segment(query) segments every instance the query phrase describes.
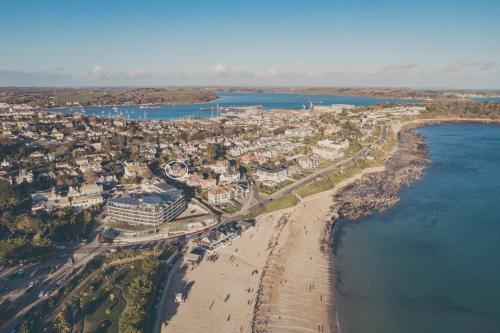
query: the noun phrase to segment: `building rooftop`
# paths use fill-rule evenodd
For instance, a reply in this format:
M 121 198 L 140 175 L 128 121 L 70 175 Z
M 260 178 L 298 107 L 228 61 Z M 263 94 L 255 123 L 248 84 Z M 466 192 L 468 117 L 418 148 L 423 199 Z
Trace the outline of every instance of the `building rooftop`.
M 153 195 L 145 195 L 147 196 L 139 197 L 129 197 L 131 196 L 123 197 L 113 198 L 109 200 L 110 203 L 114 203 L 119 204 L 139 206 L 140 204 L 155 205 L 160 204 L 164 201 L 161 197 Z

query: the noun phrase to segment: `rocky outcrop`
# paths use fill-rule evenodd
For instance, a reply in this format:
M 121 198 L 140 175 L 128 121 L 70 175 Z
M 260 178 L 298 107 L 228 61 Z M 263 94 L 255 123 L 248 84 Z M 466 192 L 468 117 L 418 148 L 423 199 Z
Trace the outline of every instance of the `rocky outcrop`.
M 338 218 L 345 219 L 354 220 L 367 215 L 375 211 L 382 211 L 396 204 L 399 200 L 399 193 L 403 185 L 407 186 L 413 182 L 420 180 L 423 174 L 425 167 L 430 161 L 427 145 L 423 137 L 411 129 L 404 129 L 398 133 L 398 147 L 396 151 L 386 162 L 386 166 L 384 171 L 366 175 L 361 179 L 345 187 L 334 195 L 334 211 Z

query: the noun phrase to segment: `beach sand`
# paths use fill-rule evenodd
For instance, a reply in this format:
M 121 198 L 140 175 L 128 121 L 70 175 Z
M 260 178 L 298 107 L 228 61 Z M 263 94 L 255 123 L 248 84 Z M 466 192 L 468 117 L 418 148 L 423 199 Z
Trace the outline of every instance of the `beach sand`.
M 272 255 L 269 257 L 262 286 L 262 303 L 257 311 L 255 332 L 331 332 L 330 318 L 334 312 L 331 294 L 330 271 L 329 256 L 321 251 L 320 242 L 330 215 L 330 196 L 323 192 L 323 196 L 317 196 L 301 201 L 289 216 L 288 221 L 281 233 Z
M 362 178 L 365 174 L 383 171 L 384 167 L 367 168 L 354 176 L 338 184 L 334 189 L 313 195 L 301 200 L 289 214 L 288 221 L 280 234 L 276 247 L 268 258 L 262 284 L 262 302 L 257 311 L 255 322 L 255 332 L 337 332 L 336 312 L 331 279 L 332 275 L 330 249 L 322 247 L 322 240 L 328 241 L 331 225 L 327 222 L 332 220 L 332 195 L 344 187 Z
M 337 207 L 333 207 L 333 196 L 343 188 L 361 179 L 366 175 L 385 171 L 385 165 L 366 169 L 350 178 L 339 183 L 331 190 L 316 194 L 303 199 L 294 207 L 262 216 L 257 219 L 257 227 L 233 242 L 231 246 L 218 251 L 219 259 L 215 262 L 204 261 L 194 270 L 189 269 L 182 280 L 179 273 L 175 283 L 177 290 L 181 290 L 187 283 L 195 281 L 188 300 L 180 305 L 170 304 L 165 311 L 165 318 L 170 321 L 164 326 L 161 332 L 338 332 L 333 292 L 332 259 L 328 243 L 334 215 Z M 398 123 L 393 126 L 394 132 L 399 132 L 404 126 Z M 387 155 L 393 155 L 398 148 L 397 144 Z M 258 274 L 251 275 L 253 270 L 257 270 Z M 223 301 L 229 295 L 228 301 Z
M 280 218 L 287 211 L 280 211 L 258 217 L 256 227 L 249 230 L 231 244 L 217 251 L 219 258 L 214 262 L 205 259 L 197 266 L 187 262 L 188 267 L 184 274 L 180 271 L 174 278 L 168 296 L 166 307 L 163 312 L 164 316 L 163 321 L 169 321 L 162 325 L 161 332 L 251 332 L 251 323 L 254 312 L 255 300 L 263 268 L 269 253 L 269 243 L 279 231 L 276 227 Z M 192 285 L 185 303 L 176 304 L 174 301 L 176 293 L 182 291 L 187 285 Z
M 163 323 L 161 332 L 279 332 L 337 332 L 331 278 L 331 257 L 328 250 L 322 250 L 321 243 L 330 228 L 332 197 L 339 189 L 361 178 L 364 174 L 383 171 L 383 167 L 368 169 L 340 183 L 333 189 L 303 199 L 294 207 L 258 217 L 256 227 L 243 234 L 230 245 L 217 251 L 219 258 L 214 262 L 205 259 L 197 266 L 187 262 L 185 272 L 179 271 L 174 278 L 163 313 Z M 188 299 L 183 303 L 178 304 L 174 302 L 175 294 L 186 289 L 190 289 Z

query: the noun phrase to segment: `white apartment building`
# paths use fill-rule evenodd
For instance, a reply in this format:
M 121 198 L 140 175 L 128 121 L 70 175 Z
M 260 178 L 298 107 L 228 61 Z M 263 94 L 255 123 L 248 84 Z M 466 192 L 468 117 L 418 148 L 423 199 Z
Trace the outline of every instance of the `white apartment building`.
M 208 191 L 208 199 L 209 203 L 216 205 L 226 203 L 233 199 L 237 200 L 242 198 L 248 194 L 248 190 L 239 185 L 234 184 L 232 185 L 223 186 L 215 188 Z
M 323 140 L 318 142 L 316 146 L 312 148 L 313 153 L 319 156 L 324 159 L 333 160 L 340 158 L 344 156 L 344 150 L 349 147 L 349 140 L 339 141 L 335 141 L 327 139 L 328 140 Z
M 160 224 L 173 220 L 176 217 L 186 208 L 186 200 L 182 191 L 166 184 L 155 184 L 154 194 L 150 194 L 134 197 L 129 196 L 110 199 L 107 205 L 109 216 L 109 221 L 116 223 L 134 225 L 146 225 L 158 228 Z
M 268 168 L 259 168 L 256 173 L 256 175 L 262 183 L 279 183 L 287 179 L 288 174 L 288 170 L 285 168 L 281 167 L 279 168 L 270 169 Z
M 318 156 L 312 155 L 310 156 L 301 156 L 296 159 L 297 162 L 302 169 L 311 169 L 317 167 L 319 164 L 319 158 L 316 157 Z

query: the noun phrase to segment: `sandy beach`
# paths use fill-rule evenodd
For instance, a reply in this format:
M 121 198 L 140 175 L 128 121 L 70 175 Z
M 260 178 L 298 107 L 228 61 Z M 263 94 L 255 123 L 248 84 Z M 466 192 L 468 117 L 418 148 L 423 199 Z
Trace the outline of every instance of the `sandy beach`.
M 273 253 L 269 256 L 262 283 L 261 299 L 255 319 L 255 332 L 332 332 L 330 317 L 334 310 L 331 294 L 330 271 L 329 256 L 321 251 L 320 241 L 330 214 L 330 196 L 324 192 L 321 196 L 317 196 L 301 201 L 290 214 L 277 242 Z
M 255 301 L 263 268 L 270 251 L 269 245 L 279 232 L 278 221 L 288 211 L 280 211 L 258 217 L 256 227 L 249 230 L 229 245 L 217 251 L 218 258 L 215 262 L 205 259 L 197 266 L 186 262 L 187 269 L 184 274 L 180 271 L 174 278 L 165 310 L 161 332 L 251 332 L 251 324 L 254 312 Z M 186 302 L 178 304 L 174 302 L 176 292 L 180 291 L 191 285 Z
M 254 332 L 337 332 L 337 325 L 334 315 L 336 313 L 331 280 L 331 258 L 328 245 L 332 216 L 332 196 L 342 188 L 362 178 L 365 174 L 382 171 L 384 167 L 368 168 L 354 176 L 339 183 L 334 189 L 311 196 L 301 200 L 288 215 L 287 222 L 279 236 L 274 251 L 270 254 L 262 280 L 261 301 L 256 310 Z
M 219 258 L 214 262 L 205 260 L 195 268 L 191 263 L 185 272 L 180 271 L 175 279 L 167 307 L 164 312 L 162 332 L 189 332 L 193 331 L 218 332 L 338 332 L 332 280 L 332 259 L 329 245 L 332 222 L 337 219 L 340 206 L 343 213 L 359 204 L 358 210 L 368 212 L 377 207 L 381 208 L 397 202 L 397 193 L 401 183 L 405 183 L 405 179 L 418 179 L 422 167 L 411 173 L 414 161 L 408 157 L 417 155 L 415 150 L 419 143 L 415 136 L 404 135 L 405 144 L 395 146 L 388 154 L 388 162 L 384 166 L 369 168 L 337 184 L 333 189 L 304 198 L 299 197 L 299 203 L 292 208 L 260 216 L 257 220 L 257 226 L 227 247 L 217 251 Z M 360 201 L 356 189 L 363 189 L 365 185 L 377 190 L 372 194 L 378 199 L 379 182 L 392 185 L 389 198 L 382 197 L 381 203 L 373 199 Z M 187 288 L 190 290 L 187 302 L 179 304 L 172 303 L 176 293 Z M 398 123 L 393 128 L 397 134 L 406 125 Z
M 329 251 L 322 251 L 321 242 L 327 233 L 331 216 L 332 195 L 341 188 L 359 179 L 367 173 L 380 171 L 384 168 L 372 168 L 344 181 L 332 190 L 314 195 L 302 200 L 294 207 L 258 217 L 256 227 L 248 231 L 229 245 L 217 251 L 218 258 L 215 262 L 204 259 L 198 266 L 185 261 L 186 271 L 180 270 L 174 278 L 164 313 L 162 332 L 263 332 L 336 332 L 336 322 L 330 320 L 335 310 L 332 294 Z M 185 303 L 174 303 L 175 294 L 185 288 L 189 288 L 189 295 Z
M 369 168 L 337 184 L 333 189 L 304 198 L 294 207 L 257 217 L 257 226 L 233 241 L 231 245 L 217 251 L 218 257 L 216 261 L 204 260 L 197 266 L 187 262 L 187 269 L 178 273 L 175 278 L 164 313 L 162 332 L 329 332 L 338 332 L 332 280 L 332 261 L 329 243 L 332 223 L 337 217 L 338 209 L 343 203 L 338 201 L 338 195 L 342 197 L 365 182 L 377 189 L 376 183 L 370 183 L 384 175 L 391 179 L 396 177 L 395 193 L 399 187 L 399 183 L 408 172 L 410 165 L 394 163 L 402 159 L 406 161 L 405 152 L 413 153 L 397 146 L 387 155 L 393 156 L 397 150 L 399 158 L 391 161 L 391 171 L 384 166 Z M 190 290 L 186 303 L 174 304 L 175 293 L 186 289 Z M 397 134 L 401 129 L 403 124 L 397 124 L 394 129 Z M 350 205 L 351 199 L 346 199 Z

